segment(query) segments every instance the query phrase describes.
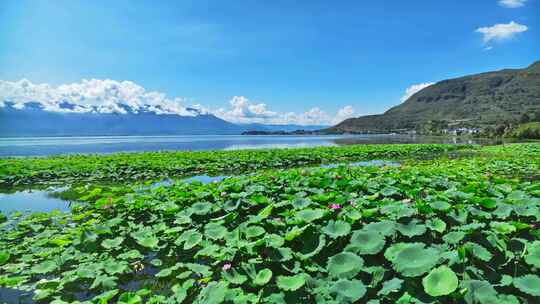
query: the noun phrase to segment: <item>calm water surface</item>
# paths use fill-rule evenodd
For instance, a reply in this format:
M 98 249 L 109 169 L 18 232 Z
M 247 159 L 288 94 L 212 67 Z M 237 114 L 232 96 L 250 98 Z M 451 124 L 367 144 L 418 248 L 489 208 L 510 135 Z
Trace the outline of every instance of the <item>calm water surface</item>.
M 70 210 L 70 202 L 53 196 L 54 190 L 23 190 L 10 193 L 0 193 L 0 213 L 7 214 L 15 211 L 26 212 L 24 211 L 35 212 L 49 212 L 56 210 L 64 212 Z
M 397 135 L 358 135 L 324 136 L 275 136 L 208 135 L 204 136 L 114 136 L 92 137 L 50 137 L 0 138 L 0 157 L 17 156 L 42 156 L 62 154 L 89 153 L 136 152 L 145 151 L 180 150 L 225 150 L 271 148 L 284 148 L 362 144 L 401 143 L 490 143 L 490 141 L 476 139 L 472 140 L 459 138 L 449 138 Z

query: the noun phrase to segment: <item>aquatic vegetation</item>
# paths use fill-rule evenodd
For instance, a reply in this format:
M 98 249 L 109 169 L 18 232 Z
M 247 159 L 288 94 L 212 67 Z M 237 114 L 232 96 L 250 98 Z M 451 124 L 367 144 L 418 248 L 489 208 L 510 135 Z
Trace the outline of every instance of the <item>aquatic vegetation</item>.
M 34 186 L 38 184 L 106 181 L 116 183 L 129 181 L 154 179 L 161 180 L 168 178 L 205 174 L 211 175 L 232 173 L 237 174 L 263 169 L 296 167 L 316 164 L 345 162 L 375 159 L 394 159 L 404 157 L 420 157 L 434 154 L 472 148 L 467 145 L 415 144 L 413 145 L 365 145 L 292 149 L 245 150 L 231 151 L 164 152 L 140 153 L 124 153 L 105 155 L 77 155 L 36 158 L 8 158 L 0 159 L 0 186 L 7 187 L 29 184 Z
M 406 162 L 401 166 L 367 167 L 309 168 L 264 171 L 258 174 L 229 178 L 217 183 L 177 183 L 134 191 L 129 187 L 80 189 L 87 204 L 76 205 L 71 213 L 43 213 L 10 216 L 0 227 L 0 287 L 32 291 L 37 303 L 63 303 L 76 301 L 92 303 L 483 303 L 537 303 L 540 298 L 540 179 L 535 178 L 540 170 L 540 144 L 523 144 L 510 146 L 481 148 L 476 156 L 455 159 L 448 157 Z

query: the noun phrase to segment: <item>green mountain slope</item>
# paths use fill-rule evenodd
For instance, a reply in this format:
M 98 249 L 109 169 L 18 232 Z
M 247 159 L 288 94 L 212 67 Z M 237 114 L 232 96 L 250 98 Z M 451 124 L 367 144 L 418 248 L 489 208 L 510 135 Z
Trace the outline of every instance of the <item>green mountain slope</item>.
M 383 114 L 366 116 L 348 119 L 324 131 L 330 133 L 353 132 L 385 132 L 403 130 L 420 130 L 426 126 L 435 124 L 440 128 L 472 127 L 477 128 L 483 128 L 500 124 L 518 122 L 524 114 L 531 116 L 540 114 L 540 60 L 524 69 L 510 69 L 473 75 L 441 81 L 418 92 L 403 103 L 390 109 Z

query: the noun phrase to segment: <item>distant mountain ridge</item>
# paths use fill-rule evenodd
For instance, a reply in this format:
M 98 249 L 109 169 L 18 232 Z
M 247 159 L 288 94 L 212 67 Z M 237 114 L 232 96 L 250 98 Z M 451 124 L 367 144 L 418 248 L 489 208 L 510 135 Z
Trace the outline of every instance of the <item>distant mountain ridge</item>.
M 66 102 L 59 103 L 60 109 L 66 109 L 66 111 L 46 111 L 42 103 L 34 102 L 27 102 L 22 109 L 16 103 L 4 101 L 0 109 L 0 136 L 12 137 L 25 136 L 110 136 L 133 135 L 235 135 L 254 130 L 261 131 L 273 131 L 280 130 L 287 131 L 301 129 L 319 129 L 323 126 L 273 125 L 256 124 L 240 125 L 229 122 L 195 108 L 185 108 L 186 115 L 170 114 L 166 112 L 159 113 L 160 109 L 155 107 L 151 109 L 140 107 L 134 109 L 124 104 L 116 104 L 115 112 L 105 113 L 101 110 L 97 111 L 88 107 L 77 113 L 76 105 Z
M 345 132 L 360 133 L 375 133 L 405 130 L 413 130 L 421 128 L 426 124 L 435 121 L 443 125 L 476 127 L 481 128 L 492 126 L 505 122 L 517 122 L 522 116 L 540 112 L 540 60 L 523 69 L 507 69 L 440 81 L 419 91 L 404 102 L 379 115 L 372 115 L 348 119 L 330 128 L 322 131 L 328 133 L 341 133 Z

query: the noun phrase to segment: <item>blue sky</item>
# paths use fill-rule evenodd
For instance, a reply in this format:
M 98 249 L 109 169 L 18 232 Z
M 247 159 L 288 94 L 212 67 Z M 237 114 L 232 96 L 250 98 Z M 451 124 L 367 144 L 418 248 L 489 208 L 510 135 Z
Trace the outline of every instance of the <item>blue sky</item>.
M 398 103 L 409 86 L 484 71 L 525 66 L 540 58 L 540 0 L 505 0 L 506 5 L 495 0 L 459 1 L 228 1 L 75 1 L 5 0 L 0 5 L 0 80 L 14 82 L 24 78 L 33 83 L 46 83 L 52 86 L 79 82 L 83 79 L 104 79 L 132 81 L 146 90 L 161 92 L 172 98 L 183 98 L 188 103 L 198 103 L 209 109 L 223 108 L 224 113 L 235 109 L 228 102 L 235 96 L 242 96 L 244 104 L 266 103 L 264 110 L 273 113 L 293 112 L 302 113 L 316 107 L 331 117 L 344 106 L 352 106 L 355 115 L 381 112 Z M 488 32 L 492 34 L 490 42 L 484 39 Z M 482 34 L 479 28 L 489 28 Z

